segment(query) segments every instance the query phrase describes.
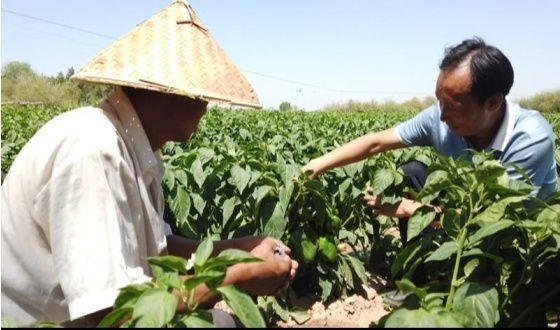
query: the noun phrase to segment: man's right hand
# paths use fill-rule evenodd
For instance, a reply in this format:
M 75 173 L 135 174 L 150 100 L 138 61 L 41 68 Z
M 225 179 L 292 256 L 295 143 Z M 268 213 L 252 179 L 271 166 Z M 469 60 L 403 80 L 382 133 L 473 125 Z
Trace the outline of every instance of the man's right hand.
M 234 284 L 238 287 L 249 294 L 254 296 L 265 295 L 275 295 L 280 291 L 288 287 L 295 277 L 296 272 L 298 267 L 298 263 L 290 258 L 288 249 L 287 252 L 282 245 L 276 244 L 271 244 L 275 241 L 269 240 L 265 240 L 249 252 L 264 261 L 260 262 L 247 263 L 236 265 L 241 275 L 241 280 Z
M 309 176 L 312 179 L 316 178 L 320 173 L 319 167 L 317 163 L 318 162 L 316 159 L 312 159 L 314 160 L 309 161 L 306 165 L 301 168 L 301 170 L 304 174 L 305 173 L 309 171 L 311 172 Z

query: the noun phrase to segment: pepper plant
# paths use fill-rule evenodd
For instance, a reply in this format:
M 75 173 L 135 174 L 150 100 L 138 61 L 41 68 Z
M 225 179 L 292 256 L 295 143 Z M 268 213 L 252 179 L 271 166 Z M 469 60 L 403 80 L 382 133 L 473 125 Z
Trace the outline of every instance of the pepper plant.
M 521 180 L 510 179 L 505 168 L 488 153 L 474 153 L 472 161 L 456 160 L 440 157 L 440 161 L 432 165 L 424 188 L 414 196 L 418 200 L 425 204 L 439 204 L 443 212 L 441 216 L 441 229 L 422 236 L 422 232 L 438 215 L 433 207 L 420 207 L 409 220 L 408 227 L 409 242 L 397 256 L 391 267 L 391 273 L 401 291 L 412 293 L 401 308 L 396 309 L 380 321 L 380 326 L 418 326 L 447 327 L 456 326 L 479 327 L 535 325 L 547 326 L 544 316 L 546 304 L 559 304 L 560 288 L 559 279 L 560 219 L 559 193 L 544 201 L 533 197 L 535 188 L 528 184 L 528 178 Z
M 227 267 L 237 263 L 246 262 L 257 262 L 261 260 L 244 251 L 233 249 L 224 250 L 217 257 L 211 257 L 213 246 L 212 240 L 208 237 L 199 246 L 189 260 L 174 256 L 167 256 L 153 257 L 148 259 L 153 275 L 152 280 L 147 283 L 130 285 L 122 288 L 114 304 L 113 310 L 99 323 L 98 327 L 108 327 L 118 325 L 122 327 L 213 327 L 212 314 L 198 305 L 194 298 L 196 288 L 204 284 L 209 288 L 211 293 L 220 295 L 246 327 L 265 327 L 264 320 L 252 298 L 232 285 L 222 285 L 225 278 Z M 178 314 L 177 309 L 178 304 L 184 306 L 184 310 Z

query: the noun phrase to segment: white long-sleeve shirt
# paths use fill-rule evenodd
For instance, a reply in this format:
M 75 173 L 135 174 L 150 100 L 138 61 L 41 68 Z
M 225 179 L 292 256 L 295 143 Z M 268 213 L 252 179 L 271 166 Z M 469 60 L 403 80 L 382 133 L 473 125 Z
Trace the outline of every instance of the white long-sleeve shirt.
M 164 199 L 161 184 L 163 165 L 158 152 L 153 152 L 137 114 L 125 94 L 120 89 L 98 107 L 81 108 L 63 114 L 53 119 L 38 131 L 22 150 L 13 163 L 2 185 L 1 208 L 1 284 L 2 314 L 11 315 L 20 325 L 28 325 L 38 321 L 66 322 L 111 306 L 122 286 L 147 281 L 150 273 L 146 257 L 162 254 L 166 249 L 166 235 L 171 233 L 169 226 L 163 222 Z

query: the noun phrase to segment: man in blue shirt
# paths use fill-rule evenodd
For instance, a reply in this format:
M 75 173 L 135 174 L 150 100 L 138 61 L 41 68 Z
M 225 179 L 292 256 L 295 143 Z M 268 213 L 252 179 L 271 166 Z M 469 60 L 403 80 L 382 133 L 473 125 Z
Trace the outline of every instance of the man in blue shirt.
M 432 146 L 442 155 L 456 157 L 470 154 L 468 149 L 483 150 L 496 150 L 498 159 L 505 165 L 514 163 L 526 172 L 533 184 L 539 188 L 535 195 L 543 199 L 556 191 L 557 176 L 554 155 L 554 139 L 552 130 L 549 124 L 538 112 L 524 109 L 506 100 L 514 79 L 513 69 L 510 62 L 504 54 L 496 48 L 488 45 L 480 38 L 465 40 L 457 46 L 446 49 L 445 56 L 440 65 L 440 72 L 436 86 L 436 96 L 439 102 L 413 118 L 385 131 L 366 134 L 322 156 L 312 160 L 303 168 L 304 172 L 311 169 L 313 177 L 332 168 L 359 161 L 377 153 L 409 146 Z M 379 199 L 375 196 L 366 196 L 365 200 L 373 209 L 374 214 L 381 214 L 407 219 L 422 204 L 405 198 L 397 205 L 379 205 Z M 426 167 L 422 165 L 414 164 L 403 169 L 417 189 L 424 184 Z M 513 169 L 507 173 L 514 177 L 520 175 Z

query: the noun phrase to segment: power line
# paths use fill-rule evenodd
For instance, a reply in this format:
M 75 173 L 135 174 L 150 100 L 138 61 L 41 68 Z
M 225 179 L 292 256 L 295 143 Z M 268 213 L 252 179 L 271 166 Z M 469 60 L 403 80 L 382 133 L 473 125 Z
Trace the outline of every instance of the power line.
M 116 40 L 117 38 L 107 35 L 84 29 L 72 26 L 66 24 L 60 23 L 29 15 L 10 10 L 4 9 L 2 9 L 2 12 L 8 13 L 14 15 L 24 17 L 30 19 L 35 20 L 54 25 L 70 29 L 81 32 L 90 34 L 95 35 L 99 37 L 105 38 L 113 40 Z
M 265 77 L 271 79 L 282 81 L 295 84 L 311 87 L 337 92 L 340 92 L 340 89 L 336 89 L 328 87 L 311 84 L 297 81 L 288 79 L 260 73 L 256 72 L 247 69 L 239 68 L 243 71 L 248 73 L 257 75 Z
M 246 69 L 241 68 L 242 71 L 248 73 L 279 81 L 281 81 L 298 85 L 321 89 L 333 92 L 341 93 L 341 98 L 343 93 L 352 94 L 399 94 L 410 95 L 429 94 L 431 93 L 402 92 L 379 91 L 363 90 L 354 90 L 338 89 L 330 87 L 317 85 L 294 80 L 261 73 Z M 38 17 L 33 16 L 18 12 L 6 9 L 2 9 L 2 12 L 53 25 L 96 36 L 112 40 L 116 40 L 119 38 L 116 37 L 81 28 Z

